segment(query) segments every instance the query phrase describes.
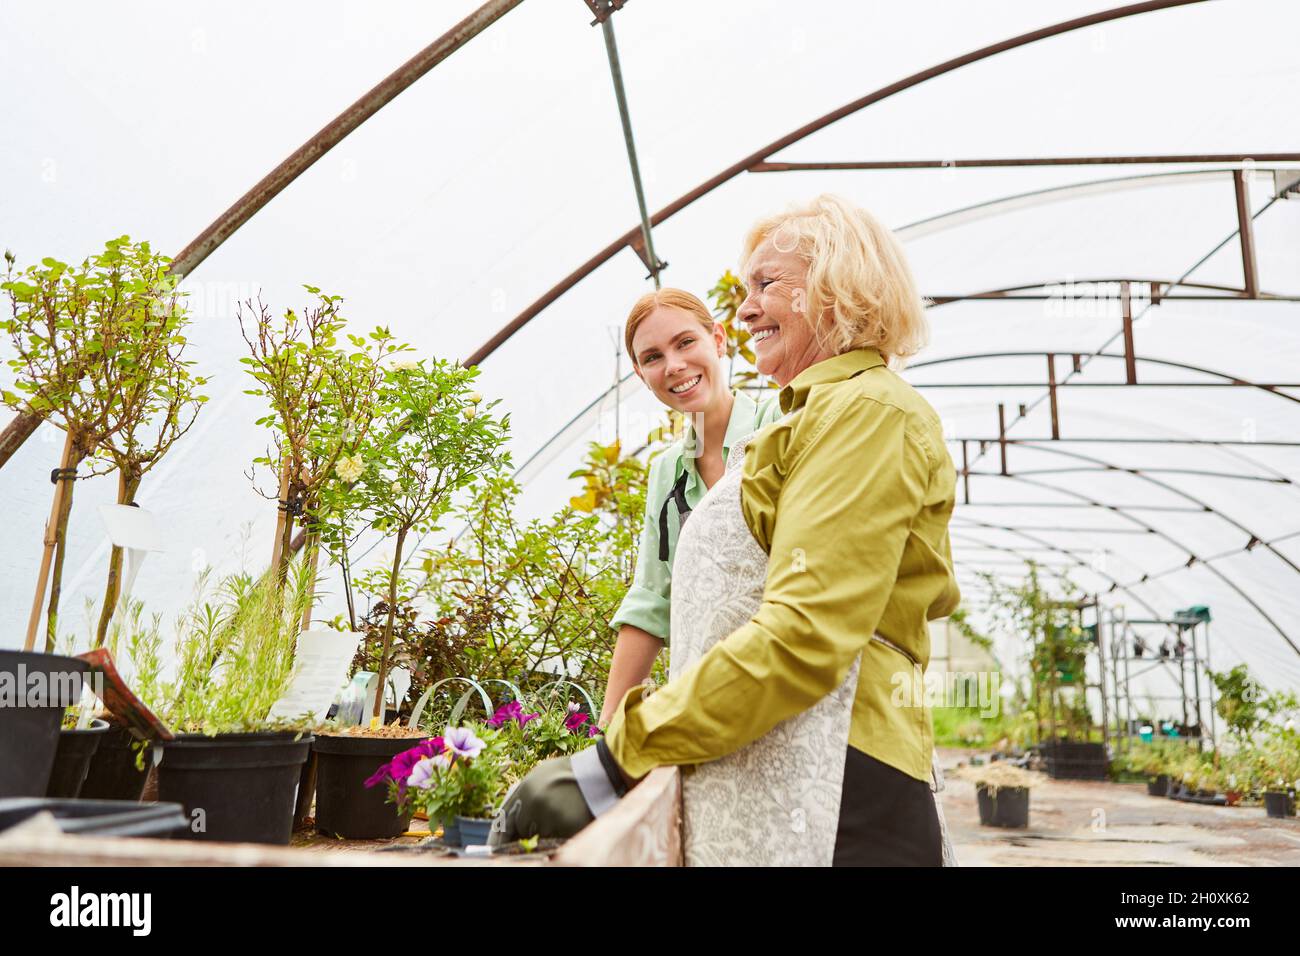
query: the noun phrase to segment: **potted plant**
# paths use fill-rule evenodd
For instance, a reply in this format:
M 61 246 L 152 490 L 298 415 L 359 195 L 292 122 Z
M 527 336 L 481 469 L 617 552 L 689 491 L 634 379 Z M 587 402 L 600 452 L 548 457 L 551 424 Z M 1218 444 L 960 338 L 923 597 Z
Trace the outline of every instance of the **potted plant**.
M 87 665 L 85 661 L 60 655 L 29 651 L 0 650 L 0 797 L 45 797 L 57 751 L 65 710 L 80 701 Z
M 404 812 L 423 811 L 429 820 L 442 823 L 444 842 L 449 846 L 486 845 L 493 821 L 509 785 L 509 757 L 502 736 L 496 730 L 471 724 L 447 729 L 442 736 L 430 739 L 400 754 L 377 770 L 365 783 L 369 788 L 387 784 L 389 798 Z
M 52 798 L 77 798 L 85 781 L 93 757 L 109 728 L 109 723 L 101 719 L 92 719 L 87 727 L 79 728 L 76 708 L 71 710 L 65 715 L 45 796 Z
M 96 715 L 108 725 L 92 755 L 79 795 L 83 799 L 139 801 L 147 781 L 147 767 L 151 754 L 149 741 L 139 737 L 117 717 L 105 710 Z M 152 705 L 159 700 L 159 681 L 163 664 L 160 653 L 162 643 L 160 617 L 156 615 L 145 616 L 141 601 L 131 601 L 125 612 L 113 618 L 105 644 L 120 674 L 142 701 Z
M 312 741 L 310 730 L 316 718 L 288 721 L 272 718 L 269 713 L 289 687 L 299 626 L 311 594 L 311 570 L 298 562 L 289 567 L 289 589 L 283 594 L 271 571 L 256 580 L 243 573 L 224 580 L 215 601 L 196 602 L 177 624 L 175 680 L 159 685 L 156 701 L 142 698 L 178 735 L 162 743 L 158 779 L 159 800 L 183 804 L 191 819 L 191 839 L 288 844 L 291 837 L 296 787 Z
M 1035 775 L 1004 761 L 999 761 L 981 766 L 964 766 L 955 773 L 959 778 L 968 780 L 975 784 L 981 825 L 1008 828 L 1028 827 L 1030 796 L 1030 790 L 1040 782 Z
M 330 485 L 322 494 L 322 512 L 360 515 L 373 530 L 394 536 L 392 556 L 386 570 L 385 619 L 374 662 L 378 688 L 367 727 L 338 734 L 322 730 L 315 749 L 318 761 L 317 822 L 342 836 L 372 833 L 382 824 L 385 835 L 394 835 L 406 826 L 401 817 L 383 803 L 381 794 L 369 795 L 363 785 L 378 757 L 390 757 L 410 745 L 408 739 L 383 728 L 384 690 L 393 662 L 398 609 L 409 603 L 409 595 L 400 594 L 408 535 L 432 531 L 451 506 L 453 496 L 496 465 L 507 433 L 507 422 L 489 415 L 471 385 L 479 372 L 437 359 L 418 361 L 400 355 L 384 369 L 382 380 L 373 398 L 374 414 L 365 442 L 339 464 L 347 464 L 346 485 Z M 346 546 L 346 534 L 330 539 Z

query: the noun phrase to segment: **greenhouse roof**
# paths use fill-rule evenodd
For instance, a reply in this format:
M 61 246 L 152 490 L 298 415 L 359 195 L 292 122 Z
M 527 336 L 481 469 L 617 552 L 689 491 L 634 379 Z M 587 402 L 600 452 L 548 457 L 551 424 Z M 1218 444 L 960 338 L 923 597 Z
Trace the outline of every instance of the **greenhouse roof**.
M 491 2 L 483 7 L 464 1 L 368 9 L 341 3 L 222 4 L 8 5 L 0 15 L 0 73 L 8 90 L 0 238 L 24 264 L 48 255 L 77 260 L 123 232 L 185 257 L 194 357 L 213 378 L 211 403 L 142 498 L 167 524 L 172 552 L 142 575 L 137 594 L 159 610 L 176 607 L 203 563 L 228 564 L 269 538 L 274 512 L 244 474 L 267 442 L 241 372 L 235 302 L 259 294 L 276 309 L 302 303 L 304 282 L 341 295 L 357 328 L 383 323 L 424 353 L 479 362 L 482 390 L 509 410 L 529 507 L 548 512 L 571 493 L 567 479 L 587 439 L 641 441 L 662 413 L 617 357 L 626 310 L 657 270 L 663 283 L 704 293 L 736 260 L 744 230 L 760 215 L 824 191 L 849 196 L 899 232 L 930 308 L 931 344 L 903 373 L 939 410 L 960 476 L 951 536 L 964 594 L 978 610 L 987 572 L 1015 582 L 1032 560 L 1138 617 L 1165 618 L 1192 604 L 1213 608 L 1216 669 L 1244 660 L 1269 684 L 1300 684 L 1300 129 L 1294 119 L 1300 72 L 1285 0 L 1155 1 L 1106 10 L 1093 2 L 860 4 L 635 0 L 611 16 L 660 269 L 645 251 L 607 52 L 590 8 L 576 1 Z M 0 470 L 10 531 L 0 595 L 10 633 L 22 633 L 60 439 L 45 425 Z M 97 592 L 108 543 L 88 508 L 74 519 L 64 609 Z M 280 166 L 282 183 L 253 197 L 240 226 L 223 236 L 219 214 Z M 94 478 L 76 491 L 80 503 L 113 501 L 114 481 Z M 437 64 L 392 72 L 442 36 Z

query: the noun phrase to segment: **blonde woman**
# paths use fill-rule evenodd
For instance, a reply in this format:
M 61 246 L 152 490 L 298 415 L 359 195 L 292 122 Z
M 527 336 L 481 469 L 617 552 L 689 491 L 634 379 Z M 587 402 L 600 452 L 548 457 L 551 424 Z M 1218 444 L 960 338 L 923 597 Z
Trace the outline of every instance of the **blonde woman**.
M 872 216 L 839 197 L 822 196 L 755 224 L 744 241 L 744 275 L 749 294 L 738 314 L 755 336 L 759 370 L 777 379 L 784 418 L 732 449 L 724 474 L 696 508 L 679 541 L 671 606 L 672 680 L 650 696 L 633 689 L 617 705 L 603 739 L 569 760 L 544 763 L 519 785 L 503 812 L 501 835 L 565 835 L 613 805 L 626 788 L 657 766 L 683 766 L 683 850 L 690 865 L 938 865 L 955 863 L 933 790 L 940 786 L 927 703 L 908 694 L 929 661 L 928 621 L 949 614 L 959 603 L 948 534 L 956 476 L 933 408 L 891 369 L 921 348 L 926 331 L 921 302 L 899 243 Z
M 631 308 L 625 327 L 625 346 L 636 373 L 661 403 L 687 416 L 688 434 L 659 454 L 651 463 L 648 479 L 646 506 L 634 582 L 610 624 L 618 633 L 599 724 L 603 727 L 627 691 L 647 680 L 655 659 L 668 642 L 672 573 L 678 537 L 687 516 L 724 472 L 726 457 L 737 440 L 749 435 L 782 414 L 774 391 L 760 402 L 728 387 L 725 357 L 726 334 L 700 299 L 680 289 L 665 288 L 642 296 Z

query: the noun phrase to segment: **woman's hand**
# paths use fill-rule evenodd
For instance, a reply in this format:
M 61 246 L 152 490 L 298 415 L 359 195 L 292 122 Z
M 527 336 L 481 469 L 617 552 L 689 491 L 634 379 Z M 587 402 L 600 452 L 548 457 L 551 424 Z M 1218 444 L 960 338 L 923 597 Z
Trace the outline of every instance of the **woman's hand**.
M 596 744 L 570 757 L 553 758 L 540 763 L 512 789 L 493 825 L 489 845 L 496 846 L 531 837 L 559 838 L 565 839 L 574 835 L 597 817 L 613 807 L 628 789 L 630 781 L 610 756 L 601 739 Z

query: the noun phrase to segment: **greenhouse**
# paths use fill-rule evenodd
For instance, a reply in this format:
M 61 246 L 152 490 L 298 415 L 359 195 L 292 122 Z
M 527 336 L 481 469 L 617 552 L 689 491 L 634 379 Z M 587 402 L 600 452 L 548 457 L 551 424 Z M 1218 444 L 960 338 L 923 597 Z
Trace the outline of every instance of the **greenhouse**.
M 376 9 L 342 4 L 7 4 L 0 16 L 5 112 L 0 473 L 8 531 L 0 560 L 0 862 L 9 865 L 526 866 L 1268 866 L 1300 864 L 1300 377 L 1300 60 L 1285 0 L 1187 0 L 873 4 L 657 0 L 459 0 Z

